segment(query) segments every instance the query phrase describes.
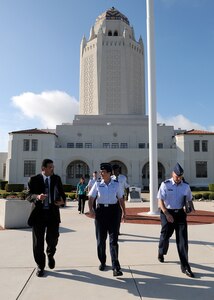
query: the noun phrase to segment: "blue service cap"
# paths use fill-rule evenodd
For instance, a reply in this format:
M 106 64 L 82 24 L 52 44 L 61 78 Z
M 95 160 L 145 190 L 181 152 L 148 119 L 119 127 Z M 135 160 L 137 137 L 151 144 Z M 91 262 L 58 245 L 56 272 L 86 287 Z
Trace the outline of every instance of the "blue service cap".
M 175 168 L 174 166 L 173 172 L 178 176 L 182 176 L 184 172 L 183 168 L 181 167 L 179 163 L 176 163 Z
M 100 170 L 106 170 L 108 172 L 112 172 L 112 167 L 110 163 L 101 163 L 100 166 Z

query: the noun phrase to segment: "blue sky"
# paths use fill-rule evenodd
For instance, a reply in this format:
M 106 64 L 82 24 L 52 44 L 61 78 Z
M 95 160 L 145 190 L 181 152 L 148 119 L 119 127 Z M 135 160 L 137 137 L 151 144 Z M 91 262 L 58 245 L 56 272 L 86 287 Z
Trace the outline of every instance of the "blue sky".
M 0 0 L 0 152 L 7 152 L 8 132 L 24 129 L 37 128 L 55 128 L 55 125 L 64 122 L 72 122 L 74 114 L 78 114 L 79 84 L 79 61 L 80 43 L 84 34 L 88 40 L 91 26 L 95 23 L 96 18 L 103 12 L 113 6 L 128 17 L 130 24 L 134 27 L 136 40 L 138 40 L 141 34 L 146 50 L 146 0 L 18 0 Z M 155 33 L 156 75 L 157 113 L 159 122 L 173 125 L 177 128 L 188 129 L 198 129 L 214 131 L 213 105 L 214 99 L 214 0 L 154 0 Z

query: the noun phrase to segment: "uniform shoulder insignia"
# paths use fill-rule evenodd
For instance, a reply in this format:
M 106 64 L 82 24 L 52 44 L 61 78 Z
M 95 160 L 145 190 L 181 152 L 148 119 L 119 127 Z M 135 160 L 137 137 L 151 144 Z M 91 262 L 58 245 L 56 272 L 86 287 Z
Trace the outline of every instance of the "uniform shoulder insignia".
M 168 179 L 163 182 L 165 183 L 170 182 L 170 179 Z

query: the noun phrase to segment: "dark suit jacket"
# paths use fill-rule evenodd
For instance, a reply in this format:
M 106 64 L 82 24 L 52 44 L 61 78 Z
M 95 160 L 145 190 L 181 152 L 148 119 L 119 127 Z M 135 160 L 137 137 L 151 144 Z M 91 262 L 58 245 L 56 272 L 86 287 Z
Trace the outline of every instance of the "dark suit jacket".
M 41 218 L 41 216 L 43 208 L 43 204 L 41 201 L 37 201 L 36 199 L 38 194 L 45 193 L 45 185 L 44 181 L 43 176 L 42 174 L 38 174 L 38 175 L 31 177 L 28 183 L 28 191 L 26 199 L 30 202 L 31 202 L 33 208 L 30 215 L 28 220 L 28 224 L 29 226 L 33 226 L 34 224 L 38 223 Z M 50 212 L 53 222 L 61 223 L 60 222 L 60 216 L 59 207 L 53 203 L 55 200 L 59 200 L 60 196 L 65 202 L 66 198 L 65 193 L 64 193 L 62 184 L 61 179 L 58 175 L 53 174 L 50 178 L 50 195 L 51 203 L 49 204 L 49 208 Z

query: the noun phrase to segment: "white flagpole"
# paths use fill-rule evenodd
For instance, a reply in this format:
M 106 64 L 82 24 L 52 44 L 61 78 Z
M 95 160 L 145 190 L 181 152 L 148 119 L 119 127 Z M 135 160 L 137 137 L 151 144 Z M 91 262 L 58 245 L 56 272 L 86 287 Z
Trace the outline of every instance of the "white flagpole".
M 158 183 L 157 152 L 157 123 L 156 100 L 156 83 L 155 62 L 155 58 L 154 35 L 154 5 L 153 0 L 146 0 L 147 24 L 147 57 L 148 79 L 148 102 L 149 124 L 149 169 L 150 177 L 149 175 L 150 180 L 149 184 L 150 194 L 150 210 L 149 214 L 157 214 L 158 209 L 157 200 Z

